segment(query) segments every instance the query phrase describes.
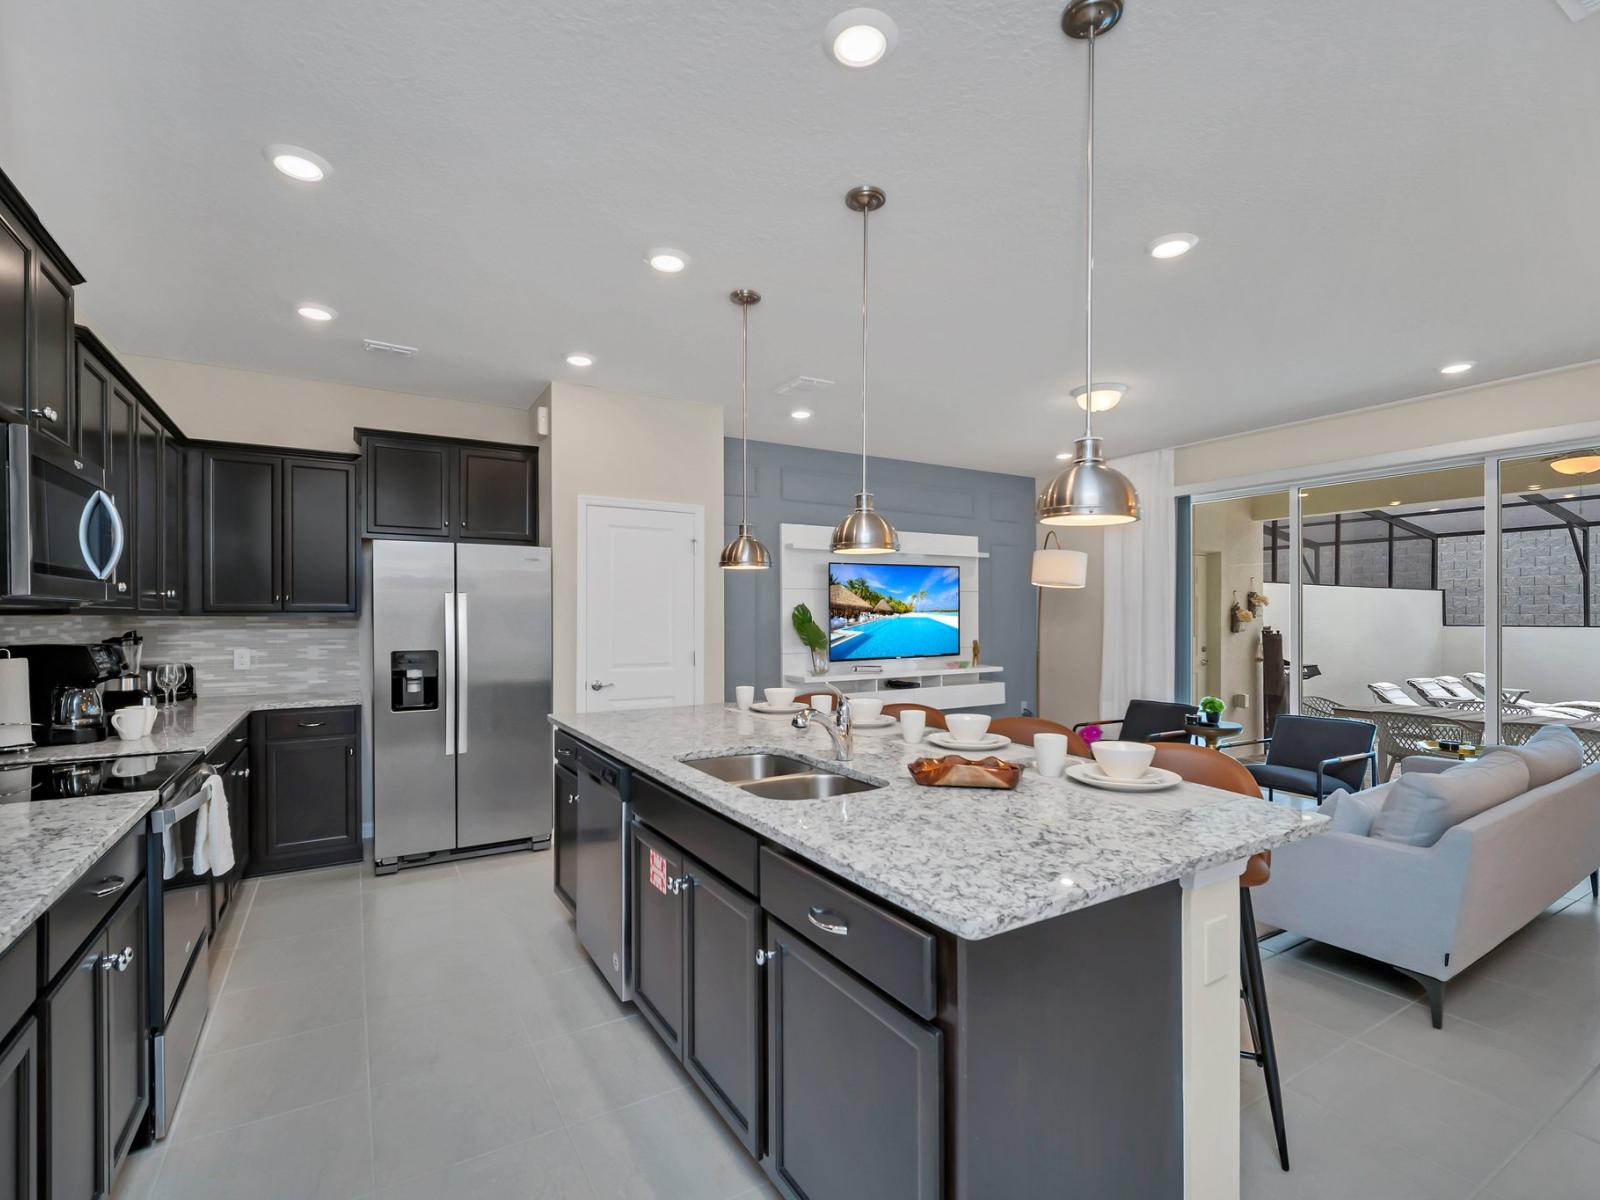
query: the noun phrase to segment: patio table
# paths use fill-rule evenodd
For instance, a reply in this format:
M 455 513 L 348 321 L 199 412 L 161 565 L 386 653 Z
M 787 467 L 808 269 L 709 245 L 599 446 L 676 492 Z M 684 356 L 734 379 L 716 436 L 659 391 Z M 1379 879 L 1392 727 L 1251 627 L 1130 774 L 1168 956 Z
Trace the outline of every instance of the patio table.
M 1395 762 L 1408 754 L 1427 753 L 1426 741 L 1443 739 L 1481 742 L 1487 718 L 1482 711 L 1418 705 L 1353 704 L 1336 706 L 1336 715 L 1371 721 L 1377 726 L 1381 778 L 1386 780 L 1392 775 Z M 1505 744 L 1514 745 L 1525 742 L 1544 725 L 1564 725 L 1573 730 L 1582 744 L 1585 764 L 1600 762 L 1600 721 L 1567 722 L 1558 718 L 1527 715 L 1506 718 L 1502 723 L 1501 732 Z

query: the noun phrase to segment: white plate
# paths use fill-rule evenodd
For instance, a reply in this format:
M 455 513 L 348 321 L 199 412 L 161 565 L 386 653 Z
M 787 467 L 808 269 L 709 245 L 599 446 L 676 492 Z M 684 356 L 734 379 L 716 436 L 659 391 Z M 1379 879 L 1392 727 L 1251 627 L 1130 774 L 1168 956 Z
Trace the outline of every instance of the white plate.
M 985 734 L 983 738 L 975 741 L 963 740 L 948 732 L 935 730 L 928 733 L 926 740 L 932 744 L 942 748 L 959 751 L 994 751 L 1010 744 L 1010 739 L 1003 735 L 995 733 Z
M 899 726 L 898 716 L 881 715 L 873 718 L 860 718 L 852 720 L 852 728 L 859 730 L 876 730 Z
M 1147 768 L 1145 776 L 1130 780 L 1114 778 L 1106 774 L 1096 762 L 1085 762 L 1067 765 L 1065 772 L 1067 776 L 1080 782 L 1111 790 L 1128 791 L 1154 791 L 1169 788 L 1182 781 L 1182 777 L 1173 771 L 1154 767 Z
M 764 701 L 760 702 L 753 702 L 750 706 L 750 711 L 770 715 L 790 715 L 802 711 L 806 706 L 798 702 L 792 702 L 786 705 L 770 705 Z

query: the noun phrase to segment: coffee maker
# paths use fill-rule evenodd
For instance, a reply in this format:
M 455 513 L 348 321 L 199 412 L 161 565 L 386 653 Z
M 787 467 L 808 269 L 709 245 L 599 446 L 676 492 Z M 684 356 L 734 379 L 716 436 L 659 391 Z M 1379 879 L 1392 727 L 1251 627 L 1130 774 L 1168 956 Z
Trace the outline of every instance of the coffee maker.
M 9 646 L 12 657 L 28 660 L 30 711 L 39 745 L 78 744 L 101 741 L 107 737 L 105 710 L 98 685 L 122 675 L 126 665 L 119 647 L 105 644 L 38 643 Z
M 146 685 L 145 674 L 142 670 L 143 637 L 135 630 L 130 630 L 119 637 L 103 639 L 102 644 L 118 650 L 122 655 L 124 666 L 121 674 L 105 682 L 101 689 L 102 701 L 107 717 L 121 707 L 155 704 L 155 697 Z

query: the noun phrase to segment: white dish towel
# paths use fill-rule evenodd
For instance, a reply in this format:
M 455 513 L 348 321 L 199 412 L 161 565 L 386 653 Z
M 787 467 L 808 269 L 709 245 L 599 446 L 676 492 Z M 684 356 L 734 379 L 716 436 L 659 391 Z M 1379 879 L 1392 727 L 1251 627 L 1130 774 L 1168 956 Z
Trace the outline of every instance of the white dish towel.
M 235 865 L 226 792 L 221 775 L 211 775 L 203 786 L 205 798 L 199 811 L 196 830 L 193 860 L 195 874 L 202 875 L 209 872 L 219 876 L 226 875 Z

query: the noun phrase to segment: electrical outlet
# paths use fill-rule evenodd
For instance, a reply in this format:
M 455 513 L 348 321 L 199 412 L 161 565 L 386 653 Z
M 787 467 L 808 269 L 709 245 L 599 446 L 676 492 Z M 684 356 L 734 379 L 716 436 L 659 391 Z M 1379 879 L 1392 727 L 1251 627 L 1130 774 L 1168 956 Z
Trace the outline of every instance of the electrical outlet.
M 233 652 L 233 666 L 235 670 L 249 670 L 252 666 L 252 651 L 244 648 L 236 648 Z

